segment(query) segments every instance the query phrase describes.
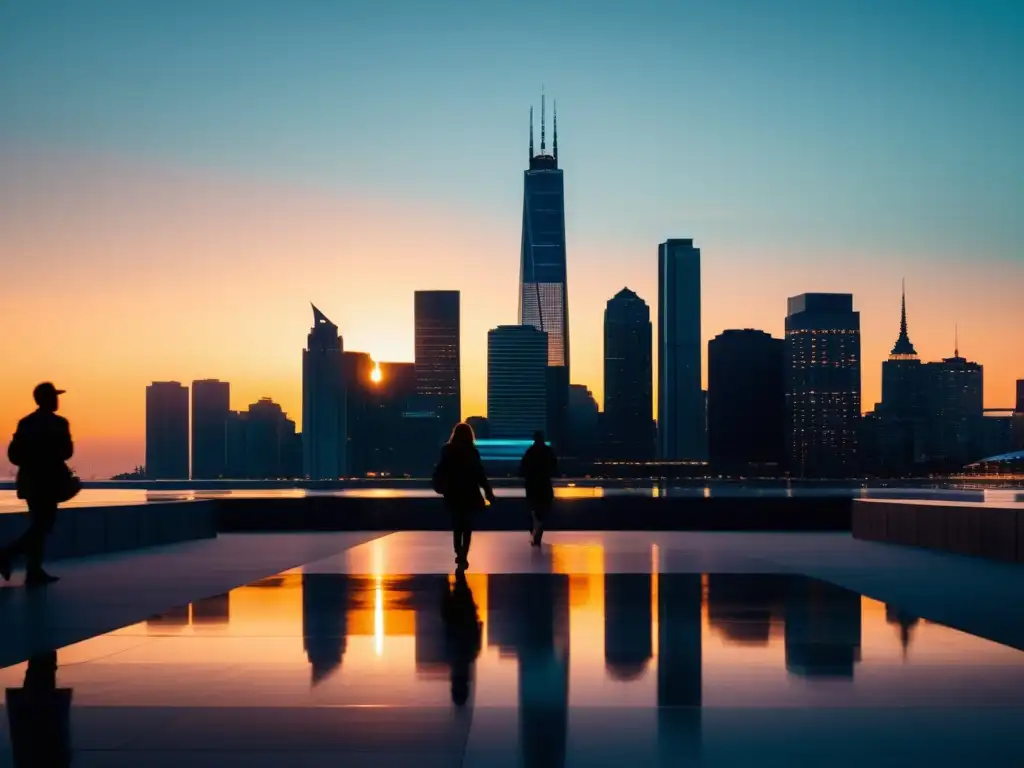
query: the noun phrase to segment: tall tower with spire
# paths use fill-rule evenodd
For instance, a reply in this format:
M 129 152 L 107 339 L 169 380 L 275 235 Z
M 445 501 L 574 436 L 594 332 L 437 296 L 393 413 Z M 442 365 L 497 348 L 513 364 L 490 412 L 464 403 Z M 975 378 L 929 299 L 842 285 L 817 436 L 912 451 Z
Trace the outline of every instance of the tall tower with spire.
M 303 405 L 302 420 L 303 474 L 311 480 L 334 480 L 345 476 L 348 468 L 347 445 L 346 387 L 343 375 L 343 341 L 338 328 L 316 306 L 312 305 L 313 325 L 308 335 L 306 348 L 303 352 Z
M 553 116 L 552 151 L 547 148 L 546 119 L 546 96 L 541 94 L 540 152 L 534 153 L 533 111 L 531 107 L 528 168 L 524 171 L 524 191 L 519 301 L 519 324 L 532 326 L 548 334 L 547 411 L 547 437 L 564 452 L 570 439 L 568 432 L 568 404 L 570 359 L 563 173 L 558 164 L 557 110 Z
M 882 402 L 878 408 L 893 416 L 904 418 L 915 414 L 920 406 L 921 394 L 921 362 L 914 346 L 909 338 L 905 284 L 901 293 L 901 306 L 899 334 L 888 358 L 883 364 L 882 379 Z

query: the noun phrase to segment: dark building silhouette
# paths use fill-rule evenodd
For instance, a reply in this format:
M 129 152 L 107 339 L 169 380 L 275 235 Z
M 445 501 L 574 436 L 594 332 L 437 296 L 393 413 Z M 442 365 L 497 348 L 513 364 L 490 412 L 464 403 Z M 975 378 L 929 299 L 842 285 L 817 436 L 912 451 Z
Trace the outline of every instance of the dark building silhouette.
M 489 425 L 492 439 L 530 439 L 536 430 L 544 430 L 548 423 L 547 412 L 549 401 L 546 379 L 550 358 L 549 342 L 546 334 L 527 324 L 516 326 L 500 326 L 488 332 L 487 405 Z M 568 396 L 568 385 L 566 385 L 566 400 Z M 554 442 L 553 437 L 549 434 L 549 441 Z
M 861 637 L 861 598 L 859 594 L 828 583 L 807 578 L 791 580 L 785 611 L 785 651 L 787 671 L 791 674 L 807 677 L 828 677 L 853 678 L 855 665 L 860 659 Z
M 726 330 L 708 343 L 708 426 L 709 460 L 713 471 L 726 474 L 774 474 L 785 461 L 785 342 L 759 330 Z
M 705 407 L 701 379 L 702 338 L 701 333 L 701 275 L 700 250 L 693 246 L 693 239 L 670 239 L 659 246 L 658 271 L 658 377 L 658 458 L 665 460 L 700 460 L 706 457 Z
M 786 332 L 787 451 L 790 472 L 799 477 L 842 478 L 856 476 L 859 471 L 858 437 L 861 413 L 860 316 L 853 308 L 853 297 L 849 294 L 808 293 L 789 299 Z
M 582 458 L 590 459 L 597 458 L 600 452 L 600 414 L 597 402 L 593 394 L 587 386 L 579 384 L 571 384 L 569 392 L 569 420 L 572 437 L 571 445 L 572 455 Z
M 247 478 L 246 449 L 246 413 L 237 411 L 229 411 L 226 418 L 225 428 L 226 432 L 226 477 L 234 479 Z
M 347 616 L 349 596 L 352 589 L 350 576 L 339 574 L 302 574 L 302 608 L 303 646 L 311 668 L 311 685 L 315 686 L 327 679 L 340 668 L 347 645 Z
M 652 416 L 653 412 L 652 331 L 649 306 L 635 293 L 626 287 L 607 302 L 604 318 L 604 402 L 602 458 L 640 461 L 652 459 L 655 451 Z
M 288 479 L 300 476 L 302 469 L 302 449 L 301 438 L 296 432 L 296 424 L 287 417 L 280 405 L 269 398 L 263 398 L 252 404 L 242 416 L 244 440 L 244 477 L 250 479 Z
M 604 577 L 604 644 L 606 669 L 611 677 L 620 680 L 633 680 L 642 676 L 646 671 L 653 655 L 652 600 L 652 576 L 644 573 L 620 574 L 606 573 Z
M 935 467 L 951 471 L 958 470 L 964 465 L 984 457 L 984 441 L 983 366 L 960 356 L 958 343 L 954 357 L 924 364 L 925 446 L 928 463 Z
M 186 604 L 181 606 L 176 606 L 146 619 L 147 634 L 162 634 L 170 632 L 178 632 L 189 625 L 190 615 L 190 606 Z
M 491 438 L 489 421 L 487 417 L 479 416 L 470 416 L 465 420 L 472 428 L 477 439 L 489 439 Z
M 569 318 L 567 296 L 567 282 L 563 171 L 558 166 L 557 111 L 554 118 L 552 152 L 547 152 L 545 134 L 545 100 L 542 95 L 540 153 L 534 153 L 533 113 L 530 109 L 530 128 L 529 165 L 524 174 L 524 193 L 519 304 L 519 324 L 533 327 L 547 334 L 547 383 L 546 429 L 548 437 L 557 448 L 562 449 L 571 440 L 568 431 L 568 394 L 570 378 Z
M 189 474 L 189 390 L 178 381 L 154 382 L 146 389 L 146 475 L 148 479 L 188 480 Z
M 372 474 L 423 474 L 433 467 L 440 444 L 448 437 L 432 397 L 417 395 L 417 369 L 414 363 L 375 363 L 367 353 L 346 352 L 342 358 L 348 396 L 347 405 L 348 438 L 351 472 L 358 477 Z
M 873 474 L 888 476 L 912 474 L 925 458 L 924 427 L 925 370 L 909 337 L 905 290 L 901 298 L 900 331 L 889 358 L 882 363 L 882 399 L 873 412 L 865 416 L 862 431 L 862 466 Z
M 1016 381 L 1016 403 L 1012 418 L 1012 436 L 1013 450 L 1024 450 L 1024 379 Z
M 306 348 L 303 352 L 303 474 L 311 480 L 331 480 L 344 477 L 348 471 L 345 379 L 343 373 L 343 341 L 337 326 L 313 305 L 313 326 L 308 335 Z
M 230 406 L 230 384 L 215 379 L 192 381 L 192 450 L 191 459 L 193 479 L 214 479 L 227 477 L 227 423 Z
M 461 420 L 460 291 L 416 291 L 414 296 L 415 306 L 415 364 L 417 393 L 424 402 L 423 409 L 436 413 L 443 429 L 449 430 Z

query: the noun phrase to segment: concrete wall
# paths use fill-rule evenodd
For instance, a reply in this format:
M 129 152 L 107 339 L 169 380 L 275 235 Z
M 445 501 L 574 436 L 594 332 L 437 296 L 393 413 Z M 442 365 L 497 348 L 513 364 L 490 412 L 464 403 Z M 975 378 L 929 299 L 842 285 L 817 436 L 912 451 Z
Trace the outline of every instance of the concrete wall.
M 613 496 L 592 498 L 556 500 L 547 528 L 554 530 L 850 531 L 850 499 L 840 498 L 654 498 Z M 450 530 L 450 517 L 440 498 L 343 498 L 326 496 L 289 499 L 219 499 L 219 529 L 223 531 L 398 530 Z M 525 500 L 499 498 L 496 504 L 478 513 L 474 526 L 479 530 L 529 530 L 531 517 Z
M 995 507 L 982 505 L 943 505 L 854 500 L 852 515 L 852 529 L 854 538 L 930 548 L 998 560 L 1024 562 L 1024 509 Z
M 47 542 L 46 555 L 47 560 L 86 556 L 212 537 L 217 535 L 217 507 L 214 501 L 196 501 L 98 507 L 69 507 L 60 509 L 55 527 Z M 7 542 L 21 534 L 28 526 L 28 513 L 0 513 L 0 541 Z

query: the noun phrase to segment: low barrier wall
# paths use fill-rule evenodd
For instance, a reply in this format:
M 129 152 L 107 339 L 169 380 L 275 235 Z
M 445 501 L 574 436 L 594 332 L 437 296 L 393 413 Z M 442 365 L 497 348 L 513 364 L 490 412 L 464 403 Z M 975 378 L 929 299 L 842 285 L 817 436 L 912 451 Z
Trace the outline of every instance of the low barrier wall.
M 608 530 L 801 531 L 850 531 L 850 498 L 737 498 L 647 497 L 609 496 L 556 500 L 547 527 L 551 530 Z M 450 516 L 439 498 L 309 497 L 289 499 L 219 499 L 219 531 L 226 531 L 408 530 L 429 531 L 450 530 Z M 530 516 L 525 498 L 499 498 L 495 504 L 478 513 L 474 527 L 479 530 L 529 530 Z
M 213 501 L 191 501 L 97 507 L 67 507 L 59 509 L 55 527 L 46 544 L 46 559 L 61 559 L 123 551 L 213 537 L 217 536 L 217 503 Z M 0 541 L 11 541 L 28 527 L 28 513 L 0 513 Z
M 855 538 L 898 544 L 917 546 L 1004 561 L 1024 562 L 1024 509 L 1001 507 L 979 504 L 928 504 L 908 502 L 900 503 L 884 501 L 854 500 L 852 512 L 852 531 Z

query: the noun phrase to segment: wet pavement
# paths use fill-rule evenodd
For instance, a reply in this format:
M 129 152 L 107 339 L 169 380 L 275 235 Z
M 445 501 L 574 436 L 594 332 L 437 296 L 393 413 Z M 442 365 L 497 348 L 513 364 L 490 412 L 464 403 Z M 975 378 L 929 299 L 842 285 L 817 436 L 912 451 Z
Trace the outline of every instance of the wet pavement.
M 554 536 L 540 553 L 528 547 L 525 534 L 478 535 L 465 579 L 450 574 L 450 539 L 439 533 L 390 535 L 227 592 L 166 609 L 151 618 L 0 670 L 6 705 L 0 721 L 0 765 L 189 766 L 581 766 L 1024 765 L 1024 652 L 754 557 L 731 560 L 732 567 L 677 549 L 678 536 Z

